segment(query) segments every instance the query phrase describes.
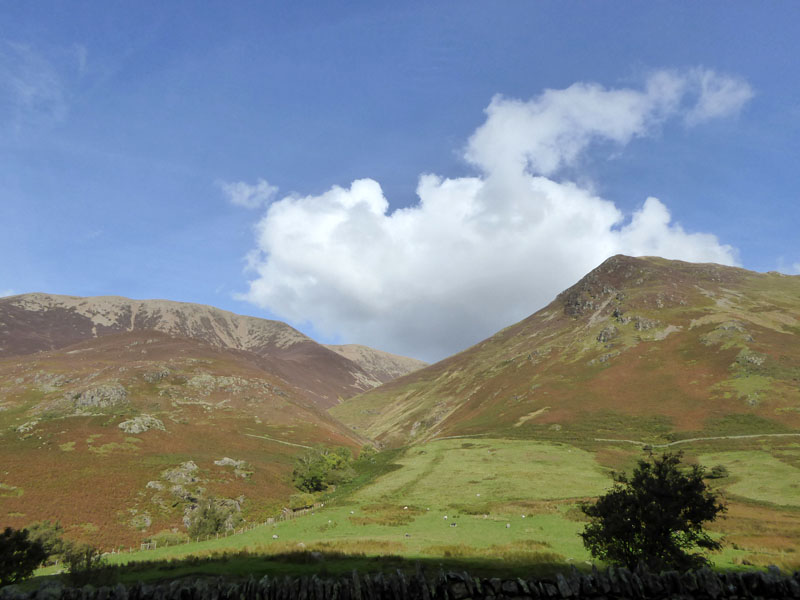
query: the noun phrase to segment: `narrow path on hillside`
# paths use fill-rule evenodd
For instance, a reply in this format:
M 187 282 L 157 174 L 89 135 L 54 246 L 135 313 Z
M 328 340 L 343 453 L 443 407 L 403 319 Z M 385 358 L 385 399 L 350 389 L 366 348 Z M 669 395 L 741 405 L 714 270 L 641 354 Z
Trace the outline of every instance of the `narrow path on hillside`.
M 299 447 L 309 449 L 313 449 L 312 447 L 300 444 L 290 442 L 273 438 L 263 435 L 258 435 L 254 434 L 244 433 L 243 435 L 256 438 L 263 439 L 283 444 L 291 446 Z
M 648 445 L 654 448 L 661 448 L 698 441 L 717 440 L 742 439 L 768 437 L 792 437 L 790 436 L 800 437 L 800 433 L 775 433 L 771 434 L 753 434 L 707 437 L 689 438 L 661 444 L 656 444 L 635 440 L 600 438 L 594 438 L 594 441 L 610 442 L 629 443 L 642 446 Z

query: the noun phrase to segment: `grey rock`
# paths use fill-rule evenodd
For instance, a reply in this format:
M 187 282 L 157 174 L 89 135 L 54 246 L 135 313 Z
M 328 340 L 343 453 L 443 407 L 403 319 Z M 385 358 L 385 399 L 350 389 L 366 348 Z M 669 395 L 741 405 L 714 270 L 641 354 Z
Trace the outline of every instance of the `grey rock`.
M 605 343 L 610 341 L 618 335 L 619 331 L 616 326 L 610 325 L 601 330 L 596 339 L 598 342 Z
M 166 431 L 163 422 L 157 418 L 147 414 L 144 414 L 122 422 L 117 426 L 125 432 L 131 434 L 140 434 L 152 429 L 156 429 L 162 431 Z
M 181 484 L 185 484 L 194 483 L 198 481 L 196 474 L 198 467 L 193 461 L 186 461 L 176 468 L 164 470 L 161 475 L 163 479 L 172 483 Z
M 644 331 L 652 329 L 657 327 L 661 324 L 658 320 L 654 320 L 643 317 L 637 316 L 633 318 L 634 328 L 638 331 Z
M 115 407 L 128 403 L 126 388 L 117 382 L 112 384 L 105 384 L 79 392 L 71 392 L 64 397 L 77 409 L 105 408 Z

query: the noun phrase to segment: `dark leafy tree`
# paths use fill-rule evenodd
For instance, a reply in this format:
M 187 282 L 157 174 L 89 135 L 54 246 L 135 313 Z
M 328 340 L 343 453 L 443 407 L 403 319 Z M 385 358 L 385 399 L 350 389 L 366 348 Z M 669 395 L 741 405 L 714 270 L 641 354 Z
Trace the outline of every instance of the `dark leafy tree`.
M 47 557 L 47 553 L 41 543 L 29 539 L 27 529 L 17 530 L 7 527 L 0 535 L 0 586 L 11 584 L 22 580 L 30 576 L 34 571 Z
M 704 523 L 713 521 L 726 509 L 706 486 L 703 479 L 704 471 L 702 467 L 681 468 L 682 453 L 665 454 L 640 461 L 630 477 L 623 473 L 614 477 L 615 483 L 612 489 L 593 504 L 582 505 L 582 511 L 591 519 L 581 536 L 584 544 L 594 557 L 634 569 L 640 562 L 652 570 L 697 568 L 709 563 L 702 554 L 690 551 L 696 548 L 715 551 L 721 546 L 703 530 Z

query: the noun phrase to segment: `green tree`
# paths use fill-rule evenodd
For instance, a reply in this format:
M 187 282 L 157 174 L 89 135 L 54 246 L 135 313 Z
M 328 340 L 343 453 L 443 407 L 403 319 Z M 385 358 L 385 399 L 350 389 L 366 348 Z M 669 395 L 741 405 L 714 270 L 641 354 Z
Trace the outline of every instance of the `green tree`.
M 189 529 L 189 537 L 194 538 L 208 536 L 223 532 L 236 524 L 242 518 L 230 507 L 225 505 L 226 500 L 218 500 L 212 497 L 200 501 L 197 509 L 192 513 Z
M 322 447 L 316 447 L 308 451 L 298 458 L 293 473 L 293 482 L 298 489 L 304 492 L 312 493 L 326 490 L 328 486 L 346 482 L 352 479 L 354 473 L 351 464 L 353 460 L 352 452 L 349 448 L 341 447 L 332 450 Z
M 28 530 L 17 530 L 7 527 L 0 535 L 0 586 L 11 584 L 22 580 L 30 576 L 34 571 L 47 557 L 47 553 L 41 543 L 29 539 Z
M 581 509 L 591 519 L 581 536 L 586 547 L 594 557 L 633 568 L 641 563 L 653 570 L 676 568 L 681 570 L 699 567 L 709 563 L 701 553 L 691 553 L 691 549 L 717 550 L 721 546 L 703 530 L 703 523 L 714 521 L 725 508 L 703 482 L 704 471 L 702 467 L 681 468 L 682 453 L 666 454 L 639 461 L 630 478 L 624 473 L 614 476 L 615 486 L 593 504 L 584 504 Z
M 29 539 L 40 543 L 44 548 L 47 553 L 48 557 L 47 563 L 49 564 L 61 558 L 66 548 L 66 542 L 62 539 L 63 529 L 59 521 L 53 522 L 46 520 L 45 521 L 35 522 L 25 527 L 29 534 Z

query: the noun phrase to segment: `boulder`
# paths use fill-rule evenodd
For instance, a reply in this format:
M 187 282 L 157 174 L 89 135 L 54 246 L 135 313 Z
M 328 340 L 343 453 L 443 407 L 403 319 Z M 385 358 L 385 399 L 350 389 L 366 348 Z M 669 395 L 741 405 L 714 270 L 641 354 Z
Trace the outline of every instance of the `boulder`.
M 165 431 L 165 426 L 161 420 L 151 415 L 144 414 L 122 422 L 117 426 L 125 432 L 131 434 L 140 434 L 152 429 L 156 429 L 161 431 Z

